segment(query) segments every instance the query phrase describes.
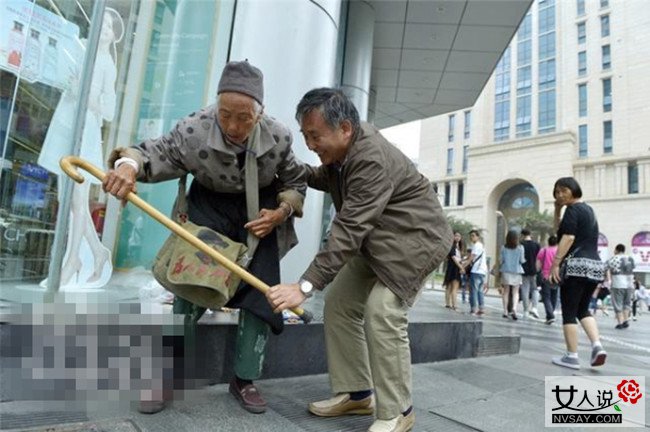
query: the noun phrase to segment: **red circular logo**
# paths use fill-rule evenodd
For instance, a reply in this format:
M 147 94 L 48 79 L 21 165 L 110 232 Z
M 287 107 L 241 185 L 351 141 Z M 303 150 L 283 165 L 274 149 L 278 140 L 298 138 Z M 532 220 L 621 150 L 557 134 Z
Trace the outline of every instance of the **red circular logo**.
M 619 392 L 619 397 L 625 402 L 629 402 L 635 404 L 642 396 L 639 384 L 634 380 L 622 380 L 620 384 L 616 387 Z

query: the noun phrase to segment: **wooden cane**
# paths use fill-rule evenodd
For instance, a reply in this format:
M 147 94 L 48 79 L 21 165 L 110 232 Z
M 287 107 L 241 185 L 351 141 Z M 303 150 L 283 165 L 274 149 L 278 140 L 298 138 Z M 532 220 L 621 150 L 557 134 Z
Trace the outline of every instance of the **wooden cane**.
M 243 280 L 260 291 L 265 294 L 270 289 L 269 285 L 264 282 L 205 243 L 190 233 L 177 223 L 169 218 L 165 215 L 132 192 L 129 192 L 125 198 L 148 214 L 153 218 L 191 245 L 208 255 L 222 265 L 227 269 L 236 274 Z M 84 177 L 78 172 L 77 167 L 81 168 L 88 172 L 101 181 L 105 178 L 106 174 L 101 170 L 87 161 L 75 156 L 65 156 L 60 161 L 60 165 L 64 172 L 74 180 L 79 183 L 84 183 Z M 291 311 L 300 317 L 304 323 L 309 323 L 313 318 L 312 314 L 308 311 L 298 307 L 290 309 Z

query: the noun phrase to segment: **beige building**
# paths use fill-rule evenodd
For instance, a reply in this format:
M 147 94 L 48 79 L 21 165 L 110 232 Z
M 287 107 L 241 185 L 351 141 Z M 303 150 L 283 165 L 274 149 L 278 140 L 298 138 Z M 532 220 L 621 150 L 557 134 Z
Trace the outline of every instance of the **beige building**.
M 535 0 L 473 107 L 422 120 L 419 162 L 420 170 L 438 186 L 440 197 L 449 214 L 467 220 L 484 229 L 485 242 L 490 255 L 494 256 L 504 228 L 501 213 L 508 221 L 529 209 L 553 212 L 552 186 L 559 177 L 574 176 L 581 184 L 586 202 L 593 206 L 598 216 L 603 246 L 601 252 L 612 254 L 614 245 L 621 243 L 634 250 L 638 268 L 650 271 L 648 259 L 650 232 L 650 55 L 650 19 L 647 2 L 639 0 L 569 0 L 565 1 Z

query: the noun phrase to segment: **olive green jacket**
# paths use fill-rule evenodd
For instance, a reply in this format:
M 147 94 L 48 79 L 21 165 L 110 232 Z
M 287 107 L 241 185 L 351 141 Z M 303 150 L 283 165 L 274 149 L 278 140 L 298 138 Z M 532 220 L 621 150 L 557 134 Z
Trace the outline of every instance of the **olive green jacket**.
M 351 145 L 342 166 L 331 165 L 316 167 L 306 166 L 307 183 L 310 187 L 331 193 L 337 211 L 326 246 L 317 255 L 302 277 L 321 290 L 331 281 L 350 258 L 358 254 L 364 257 L 381 282 L 407 304 L 412 305 L 426 277 L 444 260 L 450 249 L 452 241 L 452 232 L 431 184 L 405 155 L 382 136 L 377 129 L 363 122 L 358 135 Z

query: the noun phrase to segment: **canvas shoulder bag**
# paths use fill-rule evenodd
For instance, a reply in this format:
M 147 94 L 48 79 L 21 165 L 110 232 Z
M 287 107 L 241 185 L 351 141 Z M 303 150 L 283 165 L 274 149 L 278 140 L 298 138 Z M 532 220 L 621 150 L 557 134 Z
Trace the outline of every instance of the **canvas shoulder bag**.
M 162 247 L 155 258 L 152 272 L 156 280 L 169 291 L 190 302 L 205 308 L 217 309 L 225 305 L 235 294 L 241 281 L 241 277 L 227 269 L 207 255 L 172 233 Z M 249 232 L 246 245 L 235 241 L 224 235 L 208 228 L 194 224 L 188 220 L 188 208 L 186 198 L 186 175 L 179 180 L 178 194 L 173 210 L 173 219 L 189 232 L 241 267 L 246 268 L 252 259 L 259 242 L 257 237 Z M 258 123 L 250 136 L 250 143 L 245 160 L 245 180 L 247 215 L 249 220 L 255 219 L 259 212 L 259 200 L 257 154 L 259 147 L 260 127 Z

